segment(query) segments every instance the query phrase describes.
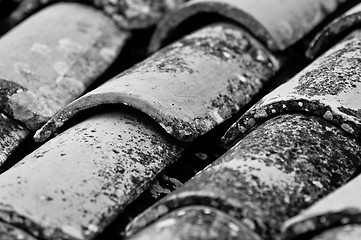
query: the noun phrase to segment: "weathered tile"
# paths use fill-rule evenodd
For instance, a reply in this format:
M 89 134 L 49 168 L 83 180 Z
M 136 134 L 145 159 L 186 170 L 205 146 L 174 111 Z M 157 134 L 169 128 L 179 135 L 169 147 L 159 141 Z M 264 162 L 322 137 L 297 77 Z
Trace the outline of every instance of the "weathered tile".
M 18 228 L 39 239 L 91 239 L 105 228 L 122 209 L 139 195 L 159 171 L 177 158 L 183 148 L 166 134 L 161 131 L 153 122 L 144 116 L 125 109 L 116 112 L 112 109 L 107 112 L 98 114 L 78 124 L 46 143 L 22 160 L 12 168 L 0 175 L 0 221 Z
M 331 122 L 357 138 L 361 138 L 361 88 L 360 73 L 361 71 L 359 62 L 361 58 L 360 50 L 361 48 L 361 30 L 356 30 L 324 54 L 303 70 L 288 82 L 282 85 L 259 101 L 238 120 L 232 126 L 223 137 L 223 142 L 228 144 L 244 133 L 258 124 L 274 116 L 290 112 L 301 112 L 319 116 Z
M 175 240 L 197 240 L 201 239 L 216 240 L 260 240 L 260 238 L 237 220 L 222 212 L 216 209 L 204 206 L 192 206 L 181 208 L 162 217 L 153 225 L 129 239 L 136 240 L 159 239 L 166 240 L 172 239 Z
M 43 141 L 70 119 L 90 109 L 99 114 L 79 123 L 48 142 L 0 177 L 0 239 L 93 239 L 133 200 L 141 193 L 162 169 L 178 158 L 184 148 L 183 143 L 192 141 L 222 123 L 247 104 L 266 82 L 278 71 L 283 62 L 246 33 L 238 28 L 227 24 L 215 24 L 186 37 L 65 107 L 38 132 L 35 139 Z M 319 92 L 308 92 L 302 88 L 305 95 L 314 97 L 305 108 L 303 99 L 287 102 L 285 111 L 262 110 L 254 115 L 261 116 L 256 125 L 246 125 L 257 128 L 219 160 L 178 191 L 135 220 L 129 233 L 147 225 L 134 239 L 167 239 L 171 238 L 180 239 L 246 239 L 259 240 L 260 236 L 278 239 L 280 223 L 344 182 L 360 162 L 360 145 L 346 133 L 324 120 L 308 115 L 297 114 L 275 117 L 278 113 L 303 112 L 330 110 L 316 104 L 330 102 L 328 97 L 319 102 Z M 193 15 L 206 12 L 217 13 L 241 22 L 272 50 L 283 50 L 301 38 L 333 11 L 343 0 L 297 2 L 278 4 L 274 15 L 269 0 L 261 6 L 250 2 L 222 1 L 205 1 L 197 0 L 174 13 L 175 21 L 164 18 L 168 25 L 160 25 L 153 41 L 153 49 L 158 48 L 171 30 Z M 357 137 L 361 131 L 358 124 L 360 112 L 358 101 L 359 85 L 355 78 L 358 41 L 345 46 L 344 52 L 334 49 L 334 58 L 324 58 L 332 64 L 321 69 L 348 79 L 340 91 L 346 95 L 336 99 L 337 105 L 349 107 L 321 115 Z M 102 9 L 122 28 L 133 29 L 147 27 L 154 24 L 162 14 L 184 1 L 161 1 L 157 3 L 122 1 L 93 1 L 87 3 Z M 58 1 L 26 0 L 10 19 L 15 23 L 41 8 Z M 29 131 L 5 119 L 3 123 L 13 127 L 19 136 L 29 136 Z M 47 62 L 38 64 L 40 74 L 50 69 L 46 64 L 53 64 L 55 70 L 65 70 L 64 65 Z M 20 119 L 35 131 L 40 125 L 31 125 L 42 118 L 36 117 Z M 39 90 L 43 85 L 33 88 L 25 85 L 18 88 L 26 92 Z M 113 112 L 104 112 L 103 105 L 118 104 Z M 314 72 L 307 76 L 311 82 L 315 82 L 320 72 Z M 25 80 L 28 70 L 23 65 L 18 65 Z M 355 32 L 345 40 L 358 39 L 359 32 Z M 129 32 L 123 31 L 121 45 L 128 38 Z M 116 57 L 109 51 L 104 51 L 101 57 Z M 336 81 L 326 82 L 326 78 L 320 85 L 333 86 Z M 44 48 L 37 46 L 38 53 L 43 52 Z M 61 96 L 58 101 L 70 102 Z M 4 107 L 8 114 L 17 115 Z M 80 76 L 87 75 L 88 68 Z
M 339 5 L 347 0 L 300 0 L 296 1 L 268 0 L 257 1 L 249 0 L 194 0 L 182 5 L 179 9 L 165 16 L 160 22 L 149 49 L 153 52 L 166 44 L 169 37 L 178 31 L 177 27 L 179 27 L 189 19 L 199 15 L 202 21 L 202 15 L 205 19 L 208 14 L 217 14 L 222 16 L 227 19 L 231 19 L 247 29 L 261 41 L 265 43 L 270 50 L 277 51 L 285 49 L 303 37 L 330 14 L 336 10 Z
M 244 138 L 237 145 L 179 189 L 164 198 L 133 220 L 127 227 L 127 235 L 133 239 L 161 239 L 163 232 L 167 236 L 184 236 L 177 231 L 188 225 L 177 219 L 176 215 L 182 208 L 192 206 L 211 206 L 237 219 L 263 239 L 281 239 L 281 223 L 291 216 L 295 215 L 321 197 L 342 185 L 350 177 L 360 164 L 360 142 L 356 139 L 360 137 L 361 128 L 359 116 L 361 99 L 359 82 L 357 76 L 360 35 L 360 31 L 355 31 L 289 82 L 267 96 L 258 103 L 240 119 L 241 124 L 233 126 L 223 140 L 229 144 L 242 134 Z M 357 227 L 347 234 L 357 234 Z M 230 233 L 222 238 L 231 237 Z M 170 222 L 174 222 L 170 226 L 166 224 Z M 199 231 L 206 231 L 206 227 Z
M 361 233 L 361 226 L 357 224 L 353 225 L 348 225 L 334 228 L 321 233 L 318 235 L 310 239 L 311 240 L 346 240 L 344 239 L 351 240 L 356 240 L 360 239 Z
M 82 94 L 93 81 L 104 72 L 118 55 L 130 33 L 120 31 L 112 21 L 100 12 L 89 7 L 72 3 L 53 5 L 25 21 L 3 37 L 0 42 L 0 51 L 1 61 L 0 68 L 1 108 L 13 118 L 22 122 L 33 131 L 37 129 L 66 104 Z
M 0 144 L 2 154 L 0 154 L 0 166 L 11 153 L 15 151 L 22 141 L 31 135 L 31 130 L 36 130 L 58 111 L 68 103 L 81 95 L 92 82 L 106 70 L 119 54 L 129 36 L 128 32 L 120 30 L 111 20 L 99 11 L 87 6 L 71 3 L 62 3 L 47 8 L 33 16 L 14 28 L 0 39 L 0 105 L 1 111 L 5 112 L 8 118 L 0 118 L 1 131 Z
M 246 32 L 229 24 L 220 24 L 207 27 L 181 40 L 80 98 L 60 111 L 40 132 L 39 136 L 58 129 L 61 125 L 75 115 L 92 113 L 100 115 L 82 122 L 46 143 L 15 166 L 0 176 L 0 186 L 2 190 L 0 194 L 0 219 L 9 224 L 14 224 L 11 216 L 24 218 L 18 227 L 38 238 L 53 239 L 59 238 L 70 239 L 91 239 L 98 234 L 133 200 L 138 196 L 163 169 L 178 157 L 184 148 L 183 143 L 193 140 L 224 121 L 248 102 L 258 90 L 279 68 L 279 61 Z M 113 105 L 119 112 L 111 114 L 100 114 L 105 105 Z M 134 118 L 126 109 L 145 112 Z M 85 113 L 86 108 L 92 110 Z
M 23 0 L 18 8 L 12 14 L 9 19 L 12 25 L 16 24 L 37 11 L 51 4 L 59 2 L 78 2 L 91 5 L 101 10 L 116 22 L 119 27 L 126 29 L 133 29 L 146 28 L 157 23 L 160 18 L 167 12 L 175 8 L 180 4 L 185 2 L 188 0 L 161 0 L 155 1 L 113 0 Z
M 280 239 L 280 229 L 282 222 L 298 213 L 302 209 L 311 204 L 321 196 L 330 192 L 344 183 L 361 163 L 361 146 L 346 133 L 322 119 L 308 115 L 288 114 L 271 119 L 256 128 L 219 159 L 198 174 L 179 189 L 164 198 L 133 220 L 127 228 L 127 234 L 130 235 L 140 231 L 162 216 L 185 206 L 194 205 L 200 205 L 213 207 L 226 213 L 239 220 L 263 239 Z
M 182 141 L 191 141 L 223 122 L 248 103 L 254 95 L 258 92 L 265 82 L 271 78 L 279 68 L 280 62 L 258 42 L 243 30 L 228 24 L 217 24 L 205 28 L 190 35 L 162 50 L 111 80 L 68 105 L 60 111 L 43 127 L 36 134 L 35 138 L 39 141 L 44 140 L 72 117 L 85 109 L 105 104 L 125 104 L 140 110 L 153 118 L 170 134 Z
M 305 55 L 309 58 L 313 59 L 332 46 L 337 41 L 342 37 L 359 27 L 361 20 L 361 4 L 358 4 L 334 20 L 322 29 L 314 38 L 309 45 Z
M 354 238 L 347 238 L 348 232 L 354 234 L 358 233 L 358 237 L 360 237 L 361 209 L 361 204 L 360 199 L 361 195 L 359 190 L 361 186 L 361 177 L 358 176 L 343 186 L 314 204 L 309 208 L 302 212 L 297 216 L 287 221 L 284 226 L 285 239 L 295 239 L 304 236 L 309 236 L 321 234 L 323 236 L 311 238 L 314 239 L 334 239 L 329 236 L 334 234 L 345 239 L 356 239 Z M 345 225 L 350 227 L 341 227 Z M 326 231 L 325 234 L 321 232 Z

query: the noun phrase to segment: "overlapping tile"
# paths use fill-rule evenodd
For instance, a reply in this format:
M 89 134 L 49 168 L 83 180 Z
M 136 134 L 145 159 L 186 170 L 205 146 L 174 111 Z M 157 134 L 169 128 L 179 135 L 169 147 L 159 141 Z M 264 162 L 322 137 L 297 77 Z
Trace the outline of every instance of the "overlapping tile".
M 0 184 L 2 190 L 0 194 L 0 218 L 3 223 L 13 225 L 39 239 L 91 239 L 98 233 L 129 203 L 142 192 L 157 171 L 174 160 L 182 149 L 180 145 L 175 142 L 156 128 L 153 123 L 142 115 L 124 109 L 120 112 L 107 112 L 99 114 L 80 123 L 45 144 L 19 162 L 15 167 L 0 175 Z
M 338 41 L 343 37 L 354 30 L 358 27 L 361 21 L 361 4 L 358 4 L 334 20 L 325 27 L 317 34 L 309 45 L 308 49 L 306 51 L 306 56 L 311 59 L 314 58 L 322 53 Z
M 332 229 L 321 234 L 311 239 L 314 240 L 341 240 L 345 239 L 352 240 L 356 240 L 360 238 L 360 234 L 361 234 L 360 230 L 361 230 L 359 225 L 345 225 L 347 226 L 343 226 Z
M 342 187 L 319 201 L 295 217 L 286 222 L 283 230 L 285 239 L 298 239 L 302 238 L 307 239 L 317 240 L 358 239 L 360 235 L 359 216 L 357 190 L 360 180 L 359 176 Z M 343 41 L 352 41 L 352 39 L 360 39 L 360 33 L 359 27 L 360 17 L 360 4 L 350 10 L 328 25 L 313 40 L 307 53 L 309 57 L 313 57 L 323 51 L 325 47 L 332 43 L 339 38 L 347 35 Z M 354 95 L 349 95 L 349 99 L 355 103 L 355 107 L 361 108 L 359 99 Z M 348 74 L 348 77 L 356 78 L 356 74 Z M 360 108 L 353 113 L 357 112 L 355 117 L 359 117 Z M 354 44 L 355 51 L 357 51 L 357 44 Z M 352 58 L 353 53 L 348 56 Z
M 112 21 L 100 12 L 89 7 L 71 3 L 52 6 L 41 12 L 15 28 L 0 40 L 0 53 L 3 57 L 0 67 L 1 87 L 1 106 L 11 117 L 22 122 L 30 129 L 36 130 L 66 104 L 83 93 L 96 77 L 101 75 L 118 55 L 129 33 L 119 30 Z
M 174 12 L 161 20 L 150 47 L 150 51 L 155 51 L 166 44 L 169 37 L 185 22 L 195 16 L 205 14 L 215 14 L 220 15 L 227 19 L 230 19 L 238 23 L 249 31 L 261 41 L 265 43 L 268 48 L 273 51 L 278 51 L 283 50 L 290 46 L 303 37 L 330 14 L 336 10 L 338 6 L 347 1 L 344 0 L 310 0 L 294 1 L 264 0 L 255 2 L 251 0 L 193 0 L 183 5 Z
M 279 60 L 270 53 L 260 44 L 245 32 L 231 25 L 221 24 L 205 28 L 184 38 L 152 56 L 135 67 L 118 76 L 70 104 L 57 113 L 47 124 L 38 131 L 35 137 L 40 141 L 45 139 L 72 117 L 85 109 L 106 104 L 125 104 L 140 110 L 152 117 L 170 134 L 182 141 L 191 141 L 223 122 L 249 102 L 262 86 L 279 68 Z
M 269 7 L 270 2 L 255 4 L 230 1 L 193 1 L 165 19 L 156 33 L 151 49 L 155 50 L 167 42 L 165 34 L 172 35 L 171 30 L 196 14 L 207 12 L 222 14 L 239 22 L 266 44 L 266 48 L 246 32 L 232 25 L 220 23 L 212 25 L 190 35 L 157 53 L 148 59 L 63 108 L 34 137 L 42 142 L 75 116 L 92 114 L 42 146 L 0 177 L 3 190 L 0 194 L 0 235 L 8 238 L 49 239 L 93 239 L 132 201 L 136 198 L 163 169 L 178 158 L 186 145 L 218 126 L 247 104 L 270 78 L 278 71 L 284 60 L 281 52 L 277 57 L 268 51 L 283 51 L 301 38 L 345 1 L 329 1 L 302 1 L 274 9 Z M 166 198 L 135 220 L 129 229 L 130 234 L 146 226 L 134 239 L 153 239 L 154 234 L 161 239 L 171 236 L 180 239 L 194 237 L 206 239 L 227 237 L 237 239 L 241 236 L 260 240 L 259 236 L 278 239 L 281 222 L 326 193 L 341 185 L 352 173 L 359 164 L 360 144 L 350 136 L 359 137 L 359 109 L 354 100 L 359 96 L 359 85 L 355 77 L 359 33 L 355 32 L 306 71 L 305 82 L 299 91 L 281 95 L 271 109 L 264 109 L 261 102 L 245 115 L 247 125 L 235 128 L 224 139 L 228 144 L 250 129 L 256 128 L 225 155 L 178 191 Z M 141 6 L 134 2 L 90 1 L 88 3 L 101 8 L 123 28 L 142 28 L 154 24 L 164 9 L 175 8 L 176 0 Z M 25 1 L 11 18 L 15 23 L 41 8 L 58 1 L 34 1 Z M 25 123 L 34 130 L 40 127 L 25 119 Z M 324 69 L 330 70 L 320 81 L 316 80 Z M 346 82 L 337 82 L 336 75 L 340 73 Z M 110 111 L 106 111 L 107 105 L 114 105 Z M 330 107 L 330 98 L 337 103 Z M 288 95 L 297 96 L 289 101 Z M 38 52 L 45 50 L 37 45 Z M 302 94 L 307 95 L 307 100 L 302 99 Z M 309 82 L 317 84 L 309 88 Z M 124 40 L 129 35 L 125 30 Z M 20 124 L 17 131 L 22 134 Z M 14 112 L 6 111 L 14 117 Z
M 156 1 L 112 0 L 60 0 L 23 0 L 15 11 L 11 15 L 9 19 L 10 25 L 15 25 L 37 11 L 45 7 L 58 2 L 78 2 L 90 5 L 102 10 L 106 14 L 118 24 L 118 26 L 124 29 L 133 29 L 146 28 L 157 23 L 162 16 L 169 11 L 175 8 L 180 4 L 188 0 L 171 0 L 163 1 L 165 0 Z
M 239 223 L 239 221 L 216 209 L 204 206 L 191 206 L 178 209 L 163 217 L 157 221 L 155 228 L 147 228 L 138 235 L 133 237 L 132 239 L 166 239 L 182 240 L 187 239 L 200 239 L 217 240 L 221 239 L 238 240 L 260 240 L 260 238 L 243 225 Z
M 231 144 L 243 137 L 236 145 L 218 160 L 197 175 L 182 187 L 164 198 L 133 220 L 127 228 L 127 235 L 132 239 L 151 239 L 152 233 L 165 233 L 176 236 L 183 235 L 172 231 L 183 227 L 175 214 L 182 207 L 203 205 L 215 208 L 233 217 L 264 239 L 281 239 L 280 229 L 282 222 L 298 213 L 302 209 L 311 204 L 320 197 L 340 186 L 351 176 L 360 164 L 360 129 L 359 118 L 361 95 L 358 77 L 358 66 L 360 31 L 356 30 L 288 82 L 281 86 L 258 102 L 237 121 L 224 136 L 223 141 L 227 144 Z M 163 226 L 164 219 L 178 226 Z M 208 228 L 203 226 L 202 232 Z M 183 237 L 188 236 L 186 230 Z
M 0 67 L 0 109 L 7 114 L 2 119 L 2 134 L 1 146 L 3 154 L 1 155 L 0 164 L 4 162 L 10 153 L 16 149 L 20 142 L 30 135 L 28 130 L 24 129 L 36 130 L 58 111 L 68 103 L 81 95 L 90 84 L 105 71 L 118 55 L 130 34 L 126 31 L 122 31 L 108 18 L 100 12 L 89 7 L 73 3 L 53 5 L 42 11 L 16 27 L 0 39 L 0 53 L 2 57 Z M 13 137 L 13 141 L 8 140 Z
M 213 207 L 226 213 L 237 219 L 257 234 L 263 239 L 280 239 L 280 227 L 283 221 L 296 214 L 303 208 L 316 200 L 321 196 L 342 185 L 361 163 L 360 155 L 361 147 L 356 141 L 349 138 L 348 134 L 319 118 L 297 114 L 290 114 L 271 119 L 259 126 L 219 159 L 197 175 L 178 190 L 162 199 L 139 216 L 128 226 L 128 236 L 148 226 L 154 230 L 145 230 L 149 232 L 158 232 L 157 219 L 180 208 L 191 205 L 200 205 Z M 151 239 L 153 235 L 148 235 L 147 239 Z
M 84 121 L 51 140 L 21 161 L 19 165 L 1 175 L 2 190 L 0 194 L 0 209 L 3 213 L 1 219 L 4 223 L 17 225 L 9 215 L 25 219 L 18 226 L 34 236 L 47 239 L 55 239 L 59 237 L 67 239 L 91 239 L 102 231 L 104 227 L 132 201 L 136 198 L 159 172 L 180 156 L 184 144 L 198 137 L 224 121 L 246 104 L 260 88 L 278 69 L 280 63 L 259 43 L 243 30 L 228 24 L 217 24 L 200 30 L 175 43 L 80 98 L 58 112 L 55 117 L 40 130 L 39 135 L 48 134 L 49 126 L 57 129 L 72 116 L 78 115 L 88 109 L 95 112 L 110 104 L 118 110 L 115 116 L 107 116 L 101 113 L 93 118 Z M 141 125 L 147 123 L 145 115 L 138 115 L 135 120 L 129 119 L 126 108 L 141 111 L 152 118 L 150 126 L 157 125 L 150 131 Z M 14 177 L 24 179 L 14 185 Z M 101 131 L 103 124 L 109 127 Z M 97 136 L 98 131 L 104 132 L 101 136 Z M 98 110 L 93 111 L 96 106 Z
M 229 143 L 236 139 L 239 135 L 243 134 L 260 123 L 274 116 L 290 112 L 302 112 L 319 116 L 333 123 L 357 138 L 361 137 L 361 120 L 360 116 L 361 107 L 359 103 L 361 102 L 361 85 L 359 75 L 361 70 L 359 65 L 360 53 L 361 32 L 357 30 L 312 63 L 298 74 L 290 81 L 282 85 L 274 91 L 267 95 L 243 115 L 227 132 L 223 138 L 224 143 Z
M 339 189 L 325 197 L 297 216 L 287 221 L 284 228 L 285 239 L 298 239 L 303 236 L 306 238 L 315 240 L 328 239 L 357 239 L 360 235 L 361 211 L 360 196 L 361 178 L 358 176 Z

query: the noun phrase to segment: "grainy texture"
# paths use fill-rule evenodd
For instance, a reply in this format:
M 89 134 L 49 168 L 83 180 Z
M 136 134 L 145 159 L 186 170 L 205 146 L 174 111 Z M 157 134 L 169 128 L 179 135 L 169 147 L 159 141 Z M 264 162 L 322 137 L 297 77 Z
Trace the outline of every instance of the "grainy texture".
M 12 26 L 16 24 L 37 11 L 51 4 L 64 1 L 65 2 L 76 2 L 88 4 L 102 10 L 106 14 L 120 27 L 126 29 L 133 29 L 146 28 L 156 24 L 159 19 L 167 12 L 174 9 L 179 5 L 187 1 L 188 0 L 114 0 L 23 0 L 18 8 L 11 15 L 9 20 Z
M 274 118 L 261 125 L 239 142 L 223 156 L 193 178 L 179 189 L 161 200 L 133 220 L 127 228 L 127 234 L 130 235 L 139 231 L 165 214 L 181 207 L 192 205 L 205 205 L 213 207 L 225 212 L 236 218 L 264 239 L 280 239 L 280 228 L 283 221 L 296 214 L 322 196 L 330 192 L 344 183 L 352 174 L 361 162 L 361 147 L 356 141 L 351 139 L 348 134 L 320 118 L 305 115 L 291 114 Z
M 245 32 L 233 26 L 220 23 L 204 29 L 180 41 L 66 107 L 35 136 L 39 140 L 43 140 L 74 116 L 90 108 L 96 113 L 104 110 L 102 105 L 114 104 L 113 112 L 102 113 L 83 121 L 47 143 L 28 156 L 17 165 L 0 176 L 0 239 L 94 240 L 148 185 L 166 167 L 178 158 L 183 149 L 180 143 L 167 134 L 164 130 L 179 140 L 189 143 L 223 123 L 247 104 L 279 69 L 281 62 Z M 344 131 L 321 119 L 304 113 L 311 109 L 317 114 L 318 106 L 298 101 L 285 103 L 285 112 L 272 109 L 254 114 L 265 118 L 247 127 L 258 127 L 225 155 L 182 188 L 134 221 L 134 227 L 147 226 L 133 238 L 152 239 L 280 239 L 279 225 L 285 220 L 344 182 L 360 163 L 360 145 L 346 131 L 355 135 L 349 123 L 327 111 L 322 116 L 337 123 Z M 243 23 L 272 51 L 283 50 L 297 41 L 337 8 L 342 1 L 322 0 L 292 2 L 274 1 L 271 9 L 270 1 L 261 0 L 262 6 L 248 0 L 242 1 L 215 1 L 205 12 L 218 13 Z M 24 78 L 26 84 L 6 79 L 0 81 L 4 98 L 15 97 L 2 106 L 8 113 L 27 124 L 33 131 L 64 105 L 82 93 L 88 83 L 73 81 L 72 73 L 63 62 L 39 61 L 39 73 L 48 76 L 51 68 L 67 80 L 62 86 L 72 97 L 68 100 L 56 91 L 49 94 L 51 87 L 43 89 L 40 94 L 53 97 L 62 104 L 57 110 L 37 97 L 32 103 L 29 94 L 17 101 L 17 94 L 36 92 L 46 84 L 41 81 L 30 88 L 26 85 L 35 79 L 23 59 L 14 68 L 16 74 Z M 333 95 L 338 92 L 335 82 L 317 81 L 324 71 L 336 73 L 348 71 L 344 78 L 350 77 L 352 81 L 340 80 L 341 90 L 357 89 L 340 102 L 340 111 L 354 120 L 360 119 L 357 72 L 357 58 L 345 47 L 345 52 L 337 53 L 335 59 L 342 59 L 336 65 L 313 73 L 297 91 L 310 97 L 323 87 Z M 162 14 L 182 1 L 85 1 L 80 1 L 102 9 L 122 28 L 133 29 L 152 26 Z M 86 76 L 101 57 L 109 61 L 103 65 L 107 67 L 115 56 L 114 51 L 102 48 L 94 57 L 92 51 L 85 62 L 75 63 L 86 67 L 75 76 Z M 27 0 L 9 19 L 14 23 L 29 14 L 56 1 Z M 27 36 L 32 52 L 46 56 L 49 50 L 41 44 L 36 44 Z M 232 3 L 249 5 L 246 11 L 259 8 L 256 15 L 234 9 L 225 9 Z M 168 190 L 154 183 L 150 193 L 157 195 Z M 77 46 L 65 40 L 66 49 L 73 51 L 89 42 Z M 300 114 L 274 116 L 288 111 L 304 111 Z M 82 33 L 93 17 L 87 17 L 85 25 L 77 26 Z M 128 30 L 121 34 L 120 49 L 128 36 Z M 196 4 L 187 7 L 190 13 L 198 11 Z M 94 45 L 98 51 L 102 46 L 104 39 Z M 20 103 L 34 107 L 30 113 Z M 76 19 L 80 12 L 69 12 Z M 137 114 L 135 108 L 144 112 Z M 194 1 L 201 4 L 208 1 Z M 73 58 L 73 52 L 66 57 Z M 135 229 L 129 228 L 129 234 Z
M 263 98 L 243 115 L 240 119 L 235 122 L 222 138 L 224 143 L 229 144 L 242 134 L 258 124 L 272 117 L 283 113 L 292 112 L 304 112 L 319 116 L 333 123 L 357 138 L 361 138 L 361 66 L 359 63 L 361 59 L 361 31 L 357 30 L 346 37 L 346 38 L 324 54 L 303 70 L 288 82 L 282 85 L 272 92 Z
M 170 240 L 168 239 L 177 240 L 262 240 L 258 236 L 251 231 L 245 226 L 235 219 L 216 209 L 203 206 L 193 206 L 179 209 L 166 215 L 137 235 L 136 235 L 128 239 L 133 240 Z
M 0 155 L 0 166 L 6 161 L 10 154 L 12 154 L 15 150 L 27 137 L 31 137 L 30 131 L 20 124 L 16 122 L 10 118 L 5 114 L 0 112 L 0 150 L 1 148 Z
M 284 230 L 286 238 L 291 239 L 301 236 L 305 234 L 309 235 L 310 233 L 317 232 L 330 228 L 332 228 L 344 225 L 361 224 L 361 204 L 360 202 L 361 194 L 359 190 L 361 187 L 361 177 L 358 176 L 345 185 L 335 191 L 319 201 L 297 216 L 289 220 L 285 223 Z M 342 231 L 346 231 L 345 227 Z M 358 230 L 359 234 L 360 230 Z
M 13 118 L 22 122 L 29 128 L 33 130 L 37 129 L 66 104 L 82 94 L 89 85 L 100 75 L 105 71 L 117 56 L 129 34 L 119 30 L 111 20 L 100 12 L 89 7 L 73 3 L 62 3 L 50 7 L 40 12 L 15 28 L 0 40 L 0 54 L 1 58 L 0 69 L 0 107 Z
M 69 239 L 73 240 L 92 239 L 98 234 L 131 202 L 144 190 L 152 179 L 166 166 L 177 158 L 182 150 L 168 135 L 164 134 L 142 115 L 136 114 L 123 109 L 121 112 L 101 113 L 78 124 L 48 142 L 20 161 L 17 165 L 0 175 L 0 222 L 15 226 L 33 236 L 37 238 L 50 240 L 61 239 Z M 6 235 L 6 231 L 0 234 Z
M 310 238 L 310 240 L 359 240 L 361 236 L 361 226 L 359 225 L 348 225 L 346 226 L 338 227 L 327 231 L 318 235 L 318 236 Z
M 313 59 L 329 48 L 330 48 L 332 44 L 347 33 L 354 30 L 356 28 L 358 28 L 361 22 L 361 4 L 359 4 L 354 7 L 347 11 L 347 12 L 340 16 L 330 23 L 319 32 L 311 42 L 308 47 L 305 54 L 308 58 Z
M 270 50 L 278 51 L 283 50 L 302 38 L 304 36 L 331 13 L 335 11 L 340 4 L 347 0 L 299 0 L 295 1 L 291 0 L 259 0 L 256 2 L 252 0 L 194 0 L 183 5 L 178 9 L 165 17 L 159 23 L 152 42 L 150 46 L 150 51 L 153 52 L 163 46 L 172 33 L 177 32 L 177 27 L 179 26 L 189 18 L 206 13 L 214 13 L 235 21 L 243 26 L 260 40 L 265 43 Z
M 170 134 L 182 141 L 191 141 L 210 130 L 230 117 L 251 100 L 251 99 L 279 68 L 279 61 L 244 31 L 231 25 L 225 24 L 219 24 L 207 27 L 188 36 L 157 53 L 77 100 L 61 110 L 43 127 L 37 133 L 35 137 L 37 141 L 42 141 L 48 137 L 69 119 L 83 110 L 104 104 L 117 104 L 121 103 L 139 109 L 153 118 Z
M 13 226 L 0 222 L 0 239 L 3 240 L 37 240 L 37 239 L 28 234 L 21 230 Z

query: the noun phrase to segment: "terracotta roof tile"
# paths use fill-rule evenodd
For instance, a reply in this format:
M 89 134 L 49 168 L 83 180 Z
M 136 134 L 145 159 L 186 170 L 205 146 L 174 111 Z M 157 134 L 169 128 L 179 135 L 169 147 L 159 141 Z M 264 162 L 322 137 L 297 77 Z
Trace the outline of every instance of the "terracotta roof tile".
M 214 14 L 220 15 L 241 25 L 255 36 L 267 46 L 272 51 L 280 51 L 285 49 L 293 44 L 302 38 L 337 8 L 342 3 L 346 0 L 332 0 L 328 1 L 320 0 L 286 1 L 278 0 L 260 0 L 256 3 L 251 0 L 193 0 L 183 5 L 174 12 L 168 15 L 160 21 L 152 42 L 150 46 L 151 51 L 155 51 L 167 41 L 172 35 L 172 31 L 176 32 L 183 22 L 187 21 L 188 19 L 197 17 L 197 15 Z
M 251 99 L 274 74 L 279 69 L 280 61 L 247 33 L 236 27 L 226 24 L 217 24 L 200 30 L 180 40 L 158 52 L 139 64 L 114 78 L 70 104 L 54 116 L 42 129 L 38 131 L 36 136 L 40 141 L 59 127 L 71 117 L 86 109 L 106 104 L 124 104 L 140 110 L 150 116 L 156 121 L 170 134 L 181 141 L 191 141 L 223 122 L 248 103 Z
M 341 237 L 344 233 L 344 239 L 355 239 L 354 237 L 346 238 L 348 234 L 354 233 L 359 233 L 360 215 L 361 210 L 359 189 L 361 185 L 361 178 L 358 176 L 335 191 L 317 202 L 309 208 L 304 211 L 297 216 L 287 221 L 284 226 L 284 233 L 287 239 L 293 239 L 298 238 L 304 235 L 308 235 L 312 239 L 333 239 L 330 234 L 332 233 Z
M 321 196 L 326 194 L 343 184 L 357 168 L 361 162 L 361 147 L 358 142 L 349 138 L 348 134 L 325 121 L 313 116 L 297 114 L 288 114 L 270 119 L 256 128 L 220 158 L 205 169 L 180 188 L 162 199 L 139 216 L 129 225 L 127 234 L 130 235 L 142 229 L 155 222 L 147 232 L 158 232 L 158 218 L 185 206 L 200 205 L 213 207 L 222 211 L 237 219 L 244 224 L 252 226 L 251 230 L 263 239 L 280 239 L 280 228 L 282 223 L 290 217 L 295 215 L 303 208 L 310 205 Z M 151 239 L 153 234 L 149 234 L 147 239 Z
M 358 222 L 357 178 L 331 194 L 359 171 L 361 144 L 359 61 L 360 32 L 358 28 L 360 8 L 357 0 L 243 1 L 224 0 L 110 1 L 70 1 L 63 3 L 57 0 L 0 0 L 0 32 L 11 30 L 0 38 L 0 117 L 1 136 L 0 175 L 0 239 L 7 239 L 144 239 L 292 239 L 306 236 L 314 240 L 354 238 L 359 234 Z M 146 56 L 146 47 L 155 54 L 123 72 L 124 68 Z M 39 141 L 51 139 L 44 143 L 34 143 L 31 137 Z M 299 214 L 282 227 L 284 221 Z M 160 21 L 153 34 L 153 26 Z

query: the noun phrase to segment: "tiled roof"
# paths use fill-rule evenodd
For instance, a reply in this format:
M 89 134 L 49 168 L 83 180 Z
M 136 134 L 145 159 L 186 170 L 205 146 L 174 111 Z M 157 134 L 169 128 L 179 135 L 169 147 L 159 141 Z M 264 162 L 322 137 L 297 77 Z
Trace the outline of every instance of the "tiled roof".
M 360 239 L 360 207 L 358 195 L 359 169 L 361 158 L 361 100 L 360 65 L 361 36 L 359 28 L 361 4 L 353 0 L 190 0 L 145 1 L 127 0 L 110 1 L 0 0 L 1 23 L 0 64 L 0 239 L 52 240 L 59 239 L 79 240 L 106 239 L 232 239 L 260 240 L 327 239 Z

